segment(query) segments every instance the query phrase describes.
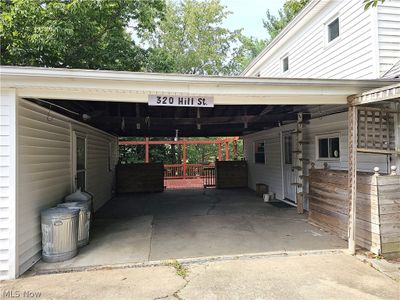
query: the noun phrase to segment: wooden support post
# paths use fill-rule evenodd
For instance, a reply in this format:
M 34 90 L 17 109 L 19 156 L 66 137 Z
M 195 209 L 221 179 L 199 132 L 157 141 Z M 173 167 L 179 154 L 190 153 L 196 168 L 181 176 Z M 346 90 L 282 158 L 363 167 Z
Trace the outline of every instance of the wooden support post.
M 237 160 L 238 158 L 238 151 L 237 144 L 237 140 L 235 140 L 237 139 L 233 140 L 233 150 L 234 160 Z
M 227 142 L 225 142 L 225 160 L 228 161 L 229 161 L 229 143 Z
M 350 106 L 348 114 L 348 199 L 349 209 L 348 232 L 348 248 L 350 253 L 354 255 L 356 251 L 356 209 L 357 187 L 357 147 L 358 141 L 357 137 L 358 117 L 358 110 L 356 106 Z
M 183 165 L 183 176 L 184 180 L 186 178 L 186 174 L 187 168 L 185 167 L 187 167 L 186 163 L 187 158 L 186 155 L 187 157 L 186 148 L 186 143 L 184 140 L 183 145 L 183 157 L 182 161 Z
M 218 160 L 221 161 L 222 159 L 221 144 L 221 142 L 218 142 Z
M 149 138 L 146 137 L 145 140 L 145 162 L 148 163 L 149 163 Z

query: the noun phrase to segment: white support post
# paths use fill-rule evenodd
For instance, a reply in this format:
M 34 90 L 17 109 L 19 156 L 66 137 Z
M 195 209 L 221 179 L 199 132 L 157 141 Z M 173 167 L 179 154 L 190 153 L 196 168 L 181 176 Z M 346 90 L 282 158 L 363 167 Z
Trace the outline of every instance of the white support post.
M 349 209 L 348 232 L 348 249 L 350 253 L 354 255 L 356 252 L 356 209 L 357 187 L 357 141 L 358 114 L 358 110 L 356 106 L 350 106 L 348 114 L 348 197 Z
M 0 191 L 0 197 L 4 201 L 1 201 L 0 207 L 9 213 L 0 216 L 0 238 L 2 241 L 0 250 L 5 254 L 0 259 L 0 279 L 12 279 L 18 277 L 18 271 L 17 232 L 17 106 L 16 89 L 2 89 L 0 97 L 0 129 L 2 142 L 0 146 L 0 171 L 5 183 Z

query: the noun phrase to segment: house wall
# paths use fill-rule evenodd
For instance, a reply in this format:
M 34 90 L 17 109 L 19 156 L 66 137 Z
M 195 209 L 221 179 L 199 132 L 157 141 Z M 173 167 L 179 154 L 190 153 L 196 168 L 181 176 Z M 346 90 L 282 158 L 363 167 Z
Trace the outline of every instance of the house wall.
M 244 74 L 248 76 L 302 78 L 358 79 L 366 79 L 379 78 L 392 65 L 400 59 L 400 0 L 387 1 L 379 7 L 379 14 L 376 8 L 365 10 L 362 1 L 355 0 L 347 1 L 319 1 L 318 5 L 312 10 L 319 10 L 306 24 L 297 24 L 279 41 L 264 54 L 263 58 Z M 327 25 L 337 16 L 339 16 L 340 28 L 340 36 L 329 44 L 327 40 Z M 282 59 L 285 55 L 289 57 L 289 71 L 283 73 L 282 64 Z
M 16 132 L 16 113 L 17 109 L 16 100 L 16 91 L 13 89 L 2 89 L 0 97 L 0 279 L 6 279 L 15 277 L 16 271 L 16 259 L 15 255 L 16 241 L 16 228 L 15 224 L 16 212 Z
M 19 275 L 24 272 L 40 258 L 41 250 L 40 211 L 61 202 L 64 197 L 73 191 L 72 143 L 73 131 L 77 131 L 87 136 L 87 174 L 86 189 L 94 195 L 94 205 L 95 211 L 112 197 L 112 188 L 114 180 L 114 170 L 109 171 L 108 159 L 110 143 L 112 147 L 112 163 L 116 165 L 116 156 L 118 144 L 117 138 L 98 130 L 55 113 L 51 112 L 44 108 L 25 100 L 20 100 L 18 113 L 18 195 L 17 199 L 18 207 L 17 221 L 18 231 L 18 247 Z
M 379 56 L 380 76 L 384 75 L 393 65 L 395 63 L 400 60 L 400 0 L 394 0 L 390 1 L 386 1 L 383 5 L 378 6 L 378 15 L 377 13 L 379 40 L 378 38 L 379 46 Z
M 248 163 L 249 176 L 248 187 L 254 190 L 256 183 L 264 183 L 268 185 L 270 193 L 276 193 L 277 199 L 283 199 L 283 185 L 281 149 L 281 133 L 295 129 L 295 124 L 289 124 L 280 127 L 255 133 L 243 137 L 244 143 L 244 156 Z M 347 112 L 327 116 L 310 120 L 309 124 L 305 125 L 303 133 L 303 138 L 308 144 L 303 145 L 303 157 L 308 159 L 315 164 L 315 168 L 323 168 L 326 162 L 331 169 L 340 170 L 347 170 L 348 152 Z M 316 148 L 316 137 L 329 134 L 339 134 L 340 140 L 340 159 L 336 160 L 322 160 L 317 159 Z M 379 167 L 382 172 L 388 172 L 388 166 L 386 155 L 359 153 L 358 156 L 358 171 L 364 171 L 371 172 L 374 167 Z M 265 141 L 266 160 L 265 164 L 256 164 L 254 161 L 254 143 L 261 140 Z M 308 210 L 308 204 L 306 200 L 305 206 Z M 310 168 L 311 164 L 307 166 Z

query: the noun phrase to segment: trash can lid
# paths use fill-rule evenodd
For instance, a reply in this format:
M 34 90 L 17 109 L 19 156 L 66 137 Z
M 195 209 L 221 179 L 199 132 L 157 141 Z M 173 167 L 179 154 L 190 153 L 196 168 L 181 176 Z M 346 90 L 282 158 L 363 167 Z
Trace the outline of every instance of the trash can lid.
M 79 208 L 75 208 L 57 207 L 52 207 L 47 209 L 46 209 L 41 212 L 41 216 L 45 218 L 52 218 L 50 219 L 57 218 L 70 218 L 75 216 L 79 214 L 80 211 Z
M 58 204 L 57 207 L 66 208 L 76 208 L 85 210 L 89 210 L 89 203 L 87 202 L 83 202 L 77 201 L 79 202 L 67 202 Z

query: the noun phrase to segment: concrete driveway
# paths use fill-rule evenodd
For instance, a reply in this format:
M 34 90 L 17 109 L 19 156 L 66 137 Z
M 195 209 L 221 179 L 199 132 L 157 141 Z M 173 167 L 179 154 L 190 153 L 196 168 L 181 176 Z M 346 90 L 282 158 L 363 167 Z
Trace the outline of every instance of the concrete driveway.
M 30 295 L 30 297 L 17 297 L 21 299 L 120 299 L 278 299 L 387 299 L 400 300 L 400 284 L 355 258 L 344 254 L 332 254 L 330 255 L 318 255 L 254 258 L 244 258 L 233 260 L 213 261 L 183 265 L 175 264 L 168 266 L 159 266 L 124 269 L 117 269 L 34 276 L 1 283 L 1 299 L 10 299 L 12 295 Z
M 247 189 L 223 190 L 200 190 L 175 190 L 152 194 L 136 194 L 120 196 L 110 201 L 96 213 L 96 217 L 89 245 L 81 249 L 77 257 L 67 261 L 53 264 L 41 262 L 34 266 L 34 271 L 40 273 L 79 270 L 96 266 L 134 263 L 172 259 L 176 259 L 277 251 L 281 252 L 335 249 L 347 248 L 346 242 L 335 235 L 323 231 L 307 222 L 307 215 L 299 215 L 294 207 L 284 205 L 280 203 L 276 206 L 263 202 L 261 198 L 256 197 L 254 192 Z

